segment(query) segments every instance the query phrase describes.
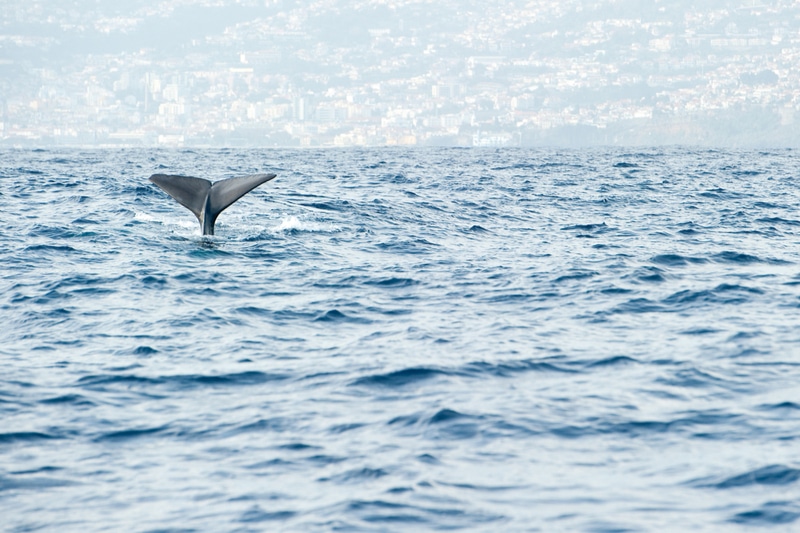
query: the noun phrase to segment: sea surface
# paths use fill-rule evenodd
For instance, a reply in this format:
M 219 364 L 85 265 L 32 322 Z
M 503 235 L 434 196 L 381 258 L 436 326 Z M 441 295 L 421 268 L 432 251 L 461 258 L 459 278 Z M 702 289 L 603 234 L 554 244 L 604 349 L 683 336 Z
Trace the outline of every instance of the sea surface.
M 560 150 L 550 149 L 383 149 L 234 150 L 0 149 L 0 530 L 77 532 L 294 531 L 696 531 L 800 531 L 800 152 L 789 150 L 735 151 L 677 148 Z M 279 176 L 241 199 L 219 217 L 216 236 L 203 238 L 196 218 L 146 179 L 153 173 L 186 174 L 215 179 L 272 171 Z

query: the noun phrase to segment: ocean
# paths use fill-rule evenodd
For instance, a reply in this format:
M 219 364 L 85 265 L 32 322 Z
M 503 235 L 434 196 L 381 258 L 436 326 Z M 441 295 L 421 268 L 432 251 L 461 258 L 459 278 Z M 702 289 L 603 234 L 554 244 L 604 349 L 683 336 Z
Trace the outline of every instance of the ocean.
M 800 159 L 794 150 L 714 150 L 678 148 L 512 149 L 16 149 L 0 149 L 0 530 L 12 532 L 357 531 L 737 531 L 767 527 L 776 532 L 800 529 L 800 201 Z M 213 237 L 203 237 L 196 217 L 146 179 L 153 173 L 186 174 L 214 180 L 259 172 L 278 174 L 221 214 Z

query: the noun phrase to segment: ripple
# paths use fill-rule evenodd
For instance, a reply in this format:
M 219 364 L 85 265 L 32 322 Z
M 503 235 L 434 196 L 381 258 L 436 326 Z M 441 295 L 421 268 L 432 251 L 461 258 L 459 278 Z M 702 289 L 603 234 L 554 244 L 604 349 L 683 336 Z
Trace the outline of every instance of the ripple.
M 117 386 L 147 388 L 159 386 L 165 386 L 179 390 L 184 390 L 202 387 L 233 387 L 258 385 L 288 379 L 289 376 L 280 374 L 272 374 L 256 371 L 247 371 L 238 373 L 215 375 L 173 375 L 152 377 L 129 374 L 124 375 L 102 374 L 85 376 L 78 379 L 77 385 L 86 389 L 103 391 Z
M 366 481 L 374 480 L 389 475 L 385 470 L 379 468 L 377 469 L 364 467 L 362 468 L 350 470 L 331 477 L 320 478 L 319 481 L 324 482 L 332 482 L 338 484 L 360 484 Z
M 63 436 L 47 433 L 30 431 L 28 432 L 10 432 L 0 433 L 0 444 L 19 443 L 17 442 L 30 443 L 60 439 L 64 438 Z
M 316 322 L 346 323 L 368 324 L 372 322 L 371 320 L 356 316 L 346 314 L 336 309 L 332 309 L 316 316 L 314 320 Z
M 680 266 L 685 266 L 691 264 L 702 264 L 708 262 L 706 258 L 684 256 L 676 254 L 662 254 L 656 256 L 651 259 L 652 262 L 665 266 L 673 267 Z
M 448 375 L 445 371 L 431 368 L 419 367 L 417 368 L 409 368 L 383 374 L 378 374 L 360 377 L 351 383 L 355 386 L 363 386 L 392 388 L 403 387 L 415 384 L 438 377 Z
M 770 465 L 724 479 L 718 482 L 710 483 L 699 483 L 695 486 L 713 488 L 722 490 L 757 485 L 786 485 L 795 483 L 800 477 L 800 470 L 783 465 Z
M 790 496 L 800 485 L 800 471 L 792 451 L 800 425 L 796 352 L 800 277 L 794 269 L 798 221 L 793 216 L 798 161 L 794 150 L 450 148 L 395 149 L 181 149 L 1 150 L 5 231 L 0 247 L 0 307 L 6 320 L 0 335 L 0 491 L 9 502 L 2 515 L 10 530 L 57 529 L 165 530 L 647 530 L 669 522 L 675 530 L 720 530 L 719 518 L 751 528 L 792 528 L 800 511 Z M 200 238 L 196 222 L 146 182 L 152 172 L 189 172 L 216 177 L 275 170 L 276 186 L 244 199 L 213 239 Z
M 116 441 L 118 442 L 127 441 L 144 438 L 163 433 L 168 429 L 168 426 L 162 426 L 162 427 L 127 429 L 120 430 L 103 433 L 95 438 L 94 440 L 98 442 L 107 441 Z
M 759 526 L 771 526 L 781 524 L 789 524 L 795 522 L 800 516 L 800 508 L 793 502 L 768 502 L 757 509 L 741 512 L 731 517 L 729 521 L 734 523 Z
M 726 251 L 714 255 L 713 257 L 715 261 L 724 263 L 745 264 L 763 263 L 776 264 L 791 264 L 790 262 L 778 259 L 763 259 L 754 255 L 733 251 Z
M 0 476 L 0 493 L 7 491 L 33 491 L 37 492 L 55 488 L 68 487 L 78 485 L 78 483 L 70 480 L 39 476 L 33 477 L 12 477 Z

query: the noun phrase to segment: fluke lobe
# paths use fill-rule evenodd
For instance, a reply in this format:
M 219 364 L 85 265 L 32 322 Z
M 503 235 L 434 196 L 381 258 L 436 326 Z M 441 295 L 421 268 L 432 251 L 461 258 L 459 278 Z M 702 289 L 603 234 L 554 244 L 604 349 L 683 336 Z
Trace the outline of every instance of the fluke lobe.
M 274 178 L 277 174 L 257 174 L 221 180 L 213 183 L 205 179 L 193 177 L 176 175 L 154 174 L 149 179 L 185 207 L 195 214 L 201 224 L 203 235 L 214 235 L 215 221 L 220 213 L 244 195 L 260 185 Z

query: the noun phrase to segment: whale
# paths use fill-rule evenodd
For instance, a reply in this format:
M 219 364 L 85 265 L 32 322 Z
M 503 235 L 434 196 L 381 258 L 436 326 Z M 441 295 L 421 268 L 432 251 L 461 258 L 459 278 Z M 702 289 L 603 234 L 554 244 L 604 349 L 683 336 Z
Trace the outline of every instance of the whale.
M 214 182 L 201 178 L 178 175 L 154 174 L 148 179 L 179 203 L 188 209 L 196 216 L 200 223 L 203 235 L 214 235 L 215 222 L 220 213 L 250 191 L 276 177 L 276 174 L 255 174 L 221 180 Z

